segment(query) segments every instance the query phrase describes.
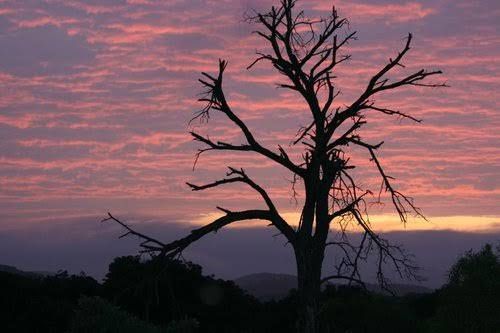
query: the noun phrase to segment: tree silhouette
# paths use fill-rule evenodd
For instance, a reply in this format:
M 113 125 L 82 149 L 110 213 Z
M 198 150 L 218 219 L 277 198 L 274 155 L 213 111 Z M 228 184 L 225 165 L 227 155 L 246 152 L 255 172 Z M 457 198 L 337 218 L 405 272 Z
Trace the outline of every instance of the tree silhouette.
M 424 79 L 442 73 L 423 69 L 392 80 L 386 76 L 399 67 L 405 68 L 402 61 L 410 49 L 412 34 L 408 35 L 404 48 L 370 79 L 364 91 L 348 106 L 334 106 L 339 91 L 334 82 L 336 67 L 351 57 L 340 52 L 356 37 L 356 32 L 349 32 L 346 18 L 340 18 L 334 7 L 327 18 L 311 19 L 295 8 L 296 0 L 281 0 L 280 5 L 265 13 L 256 13 L 247 18 L 261 29 L 254 32 L 268 44 L 270 50 L 258 52 L 258 58 L 250 65 L 249 69 L 261 62 L 269 62 L 287 82 L 277 84 L 281 88 L 291 90 L 301 96 L 310 111 L 311 123 L 300 129 L 292 145 L 302 145 L 303 151 L 301 161 L 295 161 L 281 145 L 275 150 L 263 146 L 232 108 L 224 93 L 223 78 L 228 61 L 220 60 L 217 75 L 202 73 L 203 78 L 199 80 L 206 89 L 206 95 L 199 100 L 207 104 L 195 115 L 195 119 L 207 120 L 213 111 L 226 116 L 244 134 L 245 142 L 239 144 L 214 140 L 191 131 L 194 139 L 206 146 L 198 151 L 196 161 L 201 154 L 212 151 L 253 152 L 270 160 L 292 173 L 294 190 L 299 185 L 303 186 L 304 198 L 299 225 L 295 227 L 284 219 L 263 186 L 255 182 L 243 169 L 230 167 L 225 178 L 203 185 L 187 184 L 195 192 L 235 183 L 243 183 L 258 193 L 267 207 L 263 209 L 232 211 L 218 207 L 225 215 L 173 242 L 165 243 L 140 233 L 110 214 L 106 220 L 113 220 L 124 227 L 127 235 L 135 235 L 143 239 L 141 245 L 144 251 L 162 256 L 175 257 L 190 245 L 206 235 L 237 221 L 264 220 L 276 228 L 293 248 L 297 267 L 300 313 L 298 328 L 300 332 L 317 332 L 319 326 L 317 321 L 318 301 L 322 283 L 334 279 L 362 283 L 359 266 L 371 254 L 376 255 L 378 267 L 377 278 L 384 288 L 388 285 L 383 273 L 387 262 L 403 277 L 414 277 L 416 268 L 407 253 L 399 246 L 390 244 L 372 229 L 366 217 L 366 199 L 373 191 L 361 187 L 352 172 L 354 168 L 347 147 L 355 147 L 365 150 L 379 173 L 382 185 L 377 200 L 387 193 L 402 222 L 406 224 L 409 213 L 424 217 L 411 199 L 396 189 L 377 156 L 377 151 L 383 143 L 368 143 L 361 138 L 360 130 L 367 122 L 366 114 L 379 113 L 420 122 L 417 118 L 398 110 L 376 105 L 373 97 L 387 91 L 409 86 L 438 87 L 446 84 L 427 83 Z M 327 246 L 336 247 L 343 256 L 334 275 L 322 277 L 322 268 Z M 359 226 L 363 233 L 358 244 L 347 238 L 346 228 L 349 223 Z M 330 231 L 341 235 L 333 241 L 328 240 Z

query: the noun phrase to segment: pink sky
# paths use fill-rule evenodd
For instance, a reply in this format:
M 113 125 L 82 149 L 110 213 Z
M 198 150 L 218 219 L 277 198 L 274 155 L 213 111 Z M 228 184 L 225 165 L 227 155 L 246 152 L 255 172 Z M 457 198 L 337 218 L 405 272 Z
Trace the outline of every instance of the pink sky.
M 266 46 L 249 32 L 255 28 L 243 21 L 245 11 L 267 9 L 274 1 L 182 0 L 80 1 L 76 0 L 0 1 L 0 230 L 10 230 L 72 218 L 103 216 L 108 210 L 133 220 L 153 219 L 166 222 L 199 223 L 215 212 L 216 205 L 237 209 L 261 205 L 255 196 L 239 187 L 228 187 L 220 191 L 192 193 L 184 182 L 209 182 L 224 175 L 226 165 L 241 167 L 265 185 L 282 210 L 293 220 L 296 207 L 291 201 L 290 174 L 251 154 L 208 154 L 203 156 L 194 173 L 192 167 L 197 146 L 188 134 L 188 121 L 201 106 L 195 101 L 202 88 L 197 82 L 200 71 L 215 72 L 218 58 L 230 60 L 224 84 L 232 106 L 268 147 L 288 146 L 299 126 L 306 125 L 308 114 L 303 103 L 295 96 L 274 87 L 279 78 L 268 66 L 261 65 L 250 71 L 245 69 L 255 57 L 255 51 Z M 408 89 L 384 96 L 379 103 L 408 112 L 424 120 L 421 125 L 391 118 L 369 117 L 370 125 L 365 135 L 374 141 L 383 139 L 386 143 L 381 152 L 381 161 L 400 189 L 414 197 L 432 223 L 414 229 L 449 229 L 486 232 L 500 229 L 500 117 L 498 98 L 500 87 L 500 4 L 497 0 L 471 1 L 438 0 L 428 1 L 344 1 L 334 1 L 341 15 L 350 18 L 350 29 L 358 31 L 358 39 L 348 49 L 354 58 L 338 70 L 338 83 L 343 92 L 337 103 L 347 103 L 353 99 L 373 73 L 400 49 L 408 32 L 414 32 L 414 45 L 405 63 L 408 70 L 442 69 L 450 89 Z M 241 137 L 226 119 L 216 116 L 207 124 L 194 124 L 197 130 L 218 139 L 238 143 Z M 354 154 L 363 184 L 372 184 L 374 175 L 367 155 L 360 152 Z M 302 6 L 313 16 L 325 15 L 332 1 L 302 1 Z M 392 230 L 400 228 L 388 217 L 379 224 Z M 391 212 L 375 208 L 372 215 L 386 216 Z

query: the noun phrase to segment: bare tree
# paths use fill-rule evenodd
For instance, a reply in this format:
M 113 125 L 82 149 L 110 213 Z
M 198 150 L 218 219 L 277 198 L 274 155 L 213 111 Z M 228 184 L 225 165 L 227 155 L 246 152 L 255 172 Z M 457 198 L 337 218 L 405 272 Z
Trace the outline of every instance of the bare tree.
M 110 214 L 106 220 L 114 220 L 126 229 L 126 235 L 135 235 L 144 240 L 141 244 L 144 251 L 158 255 L 173 257 L 204 236 L 235 222 L 249 220 L 263 220 L 275 227 L 293 248 L 297 265 L 299 308 L 298 328 L 300 332 L 318 332 L 320 326 L 317 320 L 318 300 L 322 283 L 334 279 L 338 279 L 362 284 L 359 267 L 371 255 L 375 256 L 378 266 L 377 278 L 383 287 L 387 286 L 383 268 L 389 264 L 403 277 L 415 277 L 416 269 L 410 258 L 400 246 L 393 245 L 373 231 L 366 217 L 367 198 L 372 197 L 372 191 L 360 187 L 352 172 L 354 167 L 349 156 L 348 146 L 365 150 L 379 173 L 382 185 L 376 200 L 385 194 L 391 200 L 395 210 L 404 224 L 410 214 L 423 216 L 411 199 L 396 189 L 377 156 L 377 151 L 384 142 L 372 143 L 364 141 L 359 132 L 367 122 L 366 114 L 377 113 L 405 118 L 417 122 L 421 120 L 403 112 L 375 104 L 374 97 L 386 91 L 410 86 L 429 87 L 446 86 L 442 83 L 429 83 L 424 79 L 442 73 L 423 69 L 389 80 L 388 75 L 398 67 L 404 68 L 402 61 L 410 49 L 412 38 L 410 33 L 402 50 L 371 78 L 359 97 L 347 106 L 333 106 L 340 90 L 334 85 L 335 71 L 338 65 L 348 60 L 351 56 L 340 52 L 356 37 L 356 32 L 349 32 L 347 19 L 339 17 L 334 7 L 326 18 L 311 19 L 295 8 L 296 0 L 281 0 L 280 5 L 265 13 L 255 13 L 247 19 L 260 27 L 255 33 L 267 43 L 269 50 L 260 52 L 248 69 L 261 62 L 268 62 L 282 75 L 285 81 L 277 85 L 281 88 L 292 90 L 300 96 L 308 106 L 311 118 L 310 124 L 300 129 L 291 145 L 302 145 L 303 152 L 301 161 L 294 161 L 282 146 L 272 149 L 263 146 L 232 108 L 224 93 L 223 80 L 227 62 L 220 59 L 217 75 L 202 73 L 203 78 L 199 80 L 206 89 L 206 95 L 199 100 L 207 104 L 194 118 L 206 119 L 212 111 L 222 113 L 244 134 L 245 142 L 235 143 L 216 141 L 192 131 L 193 139 L 206 146 L 198 151 L 196 161 L 201 154 L 211 151 L 233 151 L 252 152 L 267 158 L 293 174 L 293 186 L 303 186 L 304 197 L 299 226 L 293 226 L 282 217 L 269 194 L 242 169 L 230 167 L 225 178 L 204 185 L 186 184 L 195 192 L 235 183 L 245 184 L 259 194 L 265 204 L 265 209 L 233 211 L 218 207 L 225 215 L 185 236 L 168 244 L 137 232 Z M 333 276 L 322 276 L 322 268 L 326 250 L 330 246 L 336 248 L 342 257 Z M 359 243 L 349 238 L 346 229 L 349 224 L 355 224 L 363 231 Z M 338 236 L 333 240 L 328 236 L 332 231 Z

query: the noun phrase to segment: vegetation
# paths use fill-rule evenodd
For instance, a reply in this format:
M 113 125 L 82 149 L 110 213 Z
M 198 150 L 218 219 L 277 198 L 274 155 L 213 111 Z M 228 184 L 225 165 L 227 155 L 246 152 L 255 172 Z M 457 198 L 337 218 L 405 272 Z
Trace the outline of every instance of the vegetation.
M 470 251 L 456 262 L 449 273 L 449 282 L 439 292 L 437 312 L 430 324 L 430 331 L 435 332 L 494 332 L 499 330 L 500 326 L 500 244 L 495 253 L 489 244 L 477 253 Z
M 141 320 L 113 305 L 101 298 L 97 297 L 90 297 L 82 296 L 78 302 L 78 306 L 74 313 L 70 328 L 70 333 L 85 333 L 90 332 L 103 333 L 112 332 L 135 333 L 160 333 L 164 331 L 153 325 Z
M 114 303 L 119 305 L 125 310 L 136 315 L 140 318 L 161 325 L 165 325 L 175 320 L 182 320 L 188 318 L 195 318 L 200 322 L 202 331 L 225 332 L 243 331 L 245 327 L 251 326 L 253 321 L 252 314 L 258 310 L 258 301 L 247 295 L 232 282 L 215 279 L 207 276 L 203 276 L 201 267 L 191 263 L 183 263 L 179 261 L 162 260 L 142 261 L 137 257 L 129 256 L 115 259 L 109 266 L 109 271 L 103 284 L 103 295 Z
M 177 261 L 143 261 L 137 256 L 118 257 L 110 264 L 108 274 L 102 284 L 85 275 L 68 275 L 65 271 L 53 276 L 25 276 L 9 272 L 0 272 L 0 316 L 2 332 L 65 332 L 75 333 L 94 332 L 118 333 L 127 332 L 189 333 L 194 332 L 294 332 L 299 298 L 297 292 L 293 290 L 285 299 L 263 303 L 244 292 L 232 282 L 220 280 L 204 275 L 199 265 Z M 428 294 L 416 294 L 399 297 L 370 293 L 360 288 L 344 286 L 330 286 L 321 293 L 319 320 L 321 332 L 494 332 L 500 325 L 498 314 L 500 306 L 500 248 L 496 251 L 489 245 L 485 245 L 479 252 L 467 252 L 450 270 L 448 282 L 440 289 Z

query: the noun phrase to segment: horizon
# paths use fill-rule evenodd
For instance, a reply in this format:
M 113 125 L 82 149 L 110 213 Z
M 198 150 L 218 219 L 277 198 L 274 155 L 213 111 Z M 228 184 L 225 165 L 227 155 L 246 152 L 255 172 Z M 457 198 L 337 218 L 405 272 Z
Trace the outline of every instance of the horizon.
M 280 77 L 264 64 L 247 71 L 261 45 L 243 15 L 253 9 L 267 9 L 274 1 L 261 0 L 160 2 L 147 0 L 57 1 L 0 1 L 0 148 L 0 263 L 26 270 L 49 270 L 60 265 L 76 274 L 80 268 L 101 279 L 112 257 L 137 253 L 139 241 L 118 239 L 120 229 L 100 222 L 109 212 L 167 242 L 221 215 L 215 207 L 243 209 L 260 205 L 259 198 L 243 187 L 231 186 L 201 194 L 190 190 L 184 182 L 205 183 L 225 176 L 225 164 L 243 168 L 263 184 L 289 223 L 296 226 L 303 197 L 294 198 L 289 173 L 252 154 L 203 154 L 194 168 L 195 155 L 201 144 L 191 142 L 190 129 L 227 142 L 241 142 L 241 135 L 222 117 L 215 115 L 207 123 L 189 122 L 202 105 L 196 101 L 203 90 L 197 80 L 202 72 L 215 73 L 219 57 L 229 61 L 224 84 L 233 107 L 265 145 L 277 150 L 278 143 L 291 149 L 290 157 L 299 158 L 300 150 L 288 147 L 300 126 L 306 126 L 307 115 L 300 99 L 284 90 L 275 89 Z M 428 220 L 412 219 L 404 226 L 388 205 L 376 204 L 377 194 L 369 198 L 369 211 L 374 229 L 406 244 L 429 276 L 428 286 L 442 285 L 446 268 L 464 251 L 500 241 L 500 119 L 498 93 L 500 86 L 500 4 L 496 1 L 361 1 L 333 1 L 342 17 L 348 17 L 351 31 L 358 31 L 358 39 L 347 47 L 353 59 L 339 67 L 337 82 L 342 91 L 335 103 L 341 106 L 349 103 L 379 66 L 400 50 L 409 31 L 415 39 L 402 72 L 424 67 L 443 70 L 448 89 L 405 90 L 379 98 L 381 103 L 412 114 L 424 122 L 416 124 L 404 119 L 370 116 L 364 136 L 375 143 L 384 139 L 380 159 L 398 189 L 414 198 Z M 210 236 L 185 254 L 186 259 L 201 264 L 207 273 L 226 278 L 277 269 L 271 273 L 294 273 L 293 252 L 260 223 L 250 221 Z M 357 176 L 368 187 L 379 188 L 367 153 L 352 150 Z M 313 16 L 326 15 L 332 1 L 300 2 L 300 7 Z

